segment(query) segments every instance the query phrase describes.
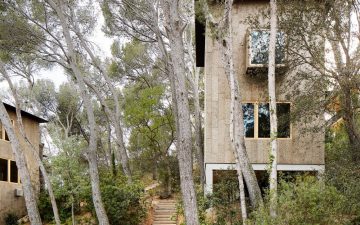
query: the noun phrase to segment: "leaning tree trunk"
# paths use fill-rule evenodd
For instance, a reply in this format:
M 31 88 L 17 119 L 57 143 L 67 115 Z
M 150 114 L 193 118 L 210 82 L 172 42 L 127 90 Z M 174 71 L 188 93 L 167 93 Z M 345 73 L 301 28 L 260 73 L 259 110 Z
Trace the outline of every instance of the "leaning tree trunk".
M 268 79 L 268 86 L 270 105 L 269 104 L 270 116 L 270 130 L 271 128 L 270 137 L 270 143 L 271 149 L 269 158 L 270 170 L 269 182 L 270 184 L 270 214 L 272 217 L 276 217 L 277 199 L 277 153 L 278 149 L 277 140 L 277 120 L 276 97 L 275 66 L 275 57 L 276 41 L 277 25 L 276 0 L 270 0 L 270 35 L 269 46 Z
M 84 101 L 84 105 L 89 123 L 90 131 L 90 137 L 88 149 L 86 155 L 89 165 L 89 171 L 91 183 L 92 191 L 93 202 L 97 217 L 100 225 L 109 225 L 109 221 L 106 212 L 102 199 L 100 190 L 100 186 L 99 173 L 97 165 L 97 137 L 96 124 L 93 107 L 89 94 L 87 93 L 86 86 L 79 68 L 78 68 L 76 60 L 75 49 L 71 36 L 69 26 L 64 14 L 64 9 L 62 0 L 59 0 L 57 5 L 53 0 L 49 0 L 50 5 L 55 11 L 59 18 L 65 40 L 66 42 L 68 54 L 70 61 L 70 66 L 74 75 L 76 78 L 80 91 L 82 97 Z
M 227 31 L 223 40 L 222 52 L 223 56 L 223 60 L 225 64 L 225 73 L 227 77 L 230 88 L 231 107 L 230 114 L 230 135 L 231 143 L 234 153 L 237 173 L 238 177 L 240 197 L 240 203 L 243 225 L 247 219 L 247 214 L 245 198 L 245 193 L 243 179 L 243 174 L 242 169 L 240 164 L 240 160 L 243 161 L 243 160 L 239 154 L 239 151 L 237 151 L 241 145 L 239 138 L 243 138 L 243 132 L 242 127 L 238 127 L 239 122 L 242 121 L 240 115 L 242 111 L 241 106 L 239 111 L 238 100 L 236 97 L 236 92 L 237 87 L 235 74 L 232 59 L 232 41 L 230 23 L 231 25 L 231 9 L 227 15 L 226 19 L 228 23 Z M 230 2 L 226 2 L 226 6 L 232 6 L 231 0 Z
M 32 225 L 41 225 L 42 223 L 37 205 L 36 195 L 35 194 L 32 186 L 30 173 L 27 166 L 26 159 L 12 125 L 8 114 L 3 103 L 1 98 L 0 109 L 0 119 L 3 126 L 4 126 L 9 138 L 15 158 L 19 173 L 22 184 L 27 211 L 30 221 Z
M 170 74 L 170 79 L 173 84 L 172 95 L 175 96 L 176 104 L 177 121 L 176 126 L 177 136 L 177 140 L 176 144 L 177 148 L 177 154 L 179 165 L 181 188 L 182 195 L 184 206 L 186 225 L 199 225 L 195 188 L 192 171 L 192 140 L 190 114 L 188 99 L 188 94 L 186 85 L 183 38 L 183 32 L 186 25 L 181 20 L 179 9 L 180 2 L 177 0 L 163 0 L 162 3 L 163 10 L 165 14 L 165 24 L 169 40 L 170 50 L 170 56 L 173 68 L 173 74 Z
M 216 38 L 217 42 L 221 47 L 224 63 L 224 67 L 230 89 L 230 96 L 231 102 L 230 111 L 231 115 L 230 117 L 233 128 L 234 136 L 231 140 L 235 157 L 238 163 L 237 168 L 241 168 L 241 171 L 247 186 L 251 203 L 255 207 L 260 207 L 263 203 L 261 192 L 255 174 L 246 151 L 244 135 L 244 129 L 243 114 L 241 100 L 241 94 L 238 82 L 235 74 L 232 53 L 232 43 L 231 18 L 232 0 L 227 0 L 225 3 L 224 13 L 225 12 L 224 18 L 221 19 L 221 23 L 217 23 L 212 15 L 206 2 L 203 3 L 202 9 L 206 18 L 206 20 L 210 25 L 209 27 L 213 28 L 212 32 L 217 34 Z
M 26 134 L 24 126 L 22 122 L 22 118 L 20 109 L 20 105 L 18 97 L 18 95 L 12 82 L 5 68 L 4 62 L 0 61 L 0 70 L 1 72 L 4 76 L 7 81 L 14 98 L 15 101 L 17 121 L 18 127 L 21 135 L 27 144 L 40 169 L 40 171 L 43 176 L 50 199 L 53 211 L 55 221 L 56 225 L 60 225 L 61 223 L 57 205 L 56 200 L 48 174 L 42 161 L 39 155 L 39 151 L 35 148 L 28 138 Z
M 121 125 L 121 116 L 120 103 L 117 91 L 113 85 L 113 83 L 107 73 L 106 69 L 99 63 L 99 59 L 96 58 L 93 52 L 85 41 L 84 37 L 82 36 L 76 18 L 74 23 L 75 31 L 80 41 L 81 45 L 89 55 L 94 65 L 96 66 L 103 76 L 108 87 L 113 97 L 114 102 L 115 110 L 111 111 L 105 101 L 102 101 L 109 119 L 112 123 L 114 127 L 115 131 L 117 147 L 116 155 L 117 159 L 121 163 L 124 173 L 127 178 L 129 183 L 133 182 L 132 181 L 132 177 L 131 172 L 129 165 L 129 161 L 125 145 L 123 135 L 124 137 L 123 131 Z M 102 98 L 101 95 L 98 95 L 98 98 Z M 75 18 L 75 15 L 72 16 Z
M 343 110 L 343 116 L 346 133 L 347 133 L 349 138 L 349 142 L 352 154 L 352 157 L 355 163 L 359 158 L 360 160 L 360 135 L 356 126 L 356 121 L 353 108 L 351 88 L 347 84 L 343 84 L 341 88 L 342 88 L 343 96 L 341 96 L 341 106 Z

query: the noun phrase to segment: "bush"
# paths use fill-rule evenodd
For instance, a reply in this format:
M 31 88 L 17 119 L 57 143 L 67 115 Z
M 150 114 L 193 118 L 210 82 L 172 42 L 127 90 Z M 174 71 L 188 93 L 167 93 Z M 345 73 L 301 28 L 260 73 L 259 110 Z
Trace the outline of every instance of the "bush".
M 5 220 L 5 224 L 8 225 L 16 225 L 19 223 L 17 222 L 19 218 L 14 214 L 12 213 L 10 213 L 6 215 Z
M 347 203 L 347 199 L 338 191 L 334 187 L 325 185 L 314 177 L 310 176 L 303 177 L 298 177 L 294 183 L 281 181 L 279 186 L 278 195 L 278 207 L 277 216 L 275 219 L 270 217 L 268 201 L 266 201 L 264 208 L 260 209 L 252 214 L 251 224 L 261 224 L 268 225 L 272 224 L 281 225 L 297 225 L 320 224 L 328 225 L 337 224 L 345 224 L 349 222 L 349 218 L 345 217 L 345 207 Z
M 101 191 L 103 203 L 109 219 L 110 224 L 115 225 L 121 224 L 122 225 L 138 225 L 145 217 L 146 213 L 146 209 L 142 201 L 144 190 L 142 185 L 134 180 L 131 184 L 128 184 L 125 177 L 120 175 L 114 177 L 109 173 L 100 171 L 102 179 L 101 184 Z M 92 214 L 96 216 L 93 204 L 92 197 L 91 188 L 89 188 L 87 192 L 86 201 L 88 203 L 87 207 L 94 213 Z
M 140 185 L 135 184 L 131 184 L 120 188 L 116 186 L 111 185 L 107 185 L 102 188 L 102 196 L 106 211 L 108 215 L 111 224 L 135 225 L 139 224 L 145 216 L 145 209 L 142 204 L 141 200 L 143 189 Z

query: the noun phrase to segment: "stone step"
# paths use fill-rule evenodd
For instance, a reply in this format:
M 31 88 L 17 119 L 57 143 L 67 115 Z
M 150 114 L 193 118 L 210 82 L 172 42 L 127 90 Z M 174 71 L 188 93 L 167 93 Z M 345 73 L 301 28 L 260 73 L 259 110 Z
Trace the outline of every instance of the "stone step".
M 167 224 L 165 225 L 172 224 L 176 225 L 176 222 L 172 221 L 155 221 L 154 220 L 153 225 L 161 225 L 159 224 L 163 225 Z
M 176 223 L 168 223 L 166 224 L 156 223 L 154 221 L 153 225 L 176 225 Z
M 177 213 L 174 211 L 167 210 L 164 210 L 160 211 L 155 211 L 155 215 L 172 215 Z
M 176 220 L 175 217 L 171 216 L 163 217 L 157 217 L 155 216 L 154 220 L 159 221 L 175 221 Z
M 171 215 L 167 214 L 160 215 L 162 214 L 157 214 L 159 215 L 154 215 L 155 220 L 157 218 L 161 219 L 159 218 L 162 218 L 169 219 L 176 216 L 174 215 L 176 214 Z

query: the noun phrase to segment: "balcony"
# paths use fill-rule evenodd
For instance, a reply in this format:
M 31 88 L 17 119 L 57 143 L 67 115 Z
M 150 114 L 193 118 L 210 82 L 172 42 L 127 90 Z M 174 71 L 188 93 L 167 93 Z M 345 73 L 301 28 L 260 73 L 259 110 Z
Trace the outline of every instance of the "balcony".
M 249 30 L 247 33 L 247 46 L 246 69 L 247 67 L 246 73 L 250 75 L 256 75 L 267 74 L 268 70 L 269 46 L 270 30 Z M 281 74 L 285 72 L 285 53 L 284 49 L 285 43 L 285 34 L 282 32 L 278 32 L 276 40 L 275 58 L 276 66 L 276 73 Z

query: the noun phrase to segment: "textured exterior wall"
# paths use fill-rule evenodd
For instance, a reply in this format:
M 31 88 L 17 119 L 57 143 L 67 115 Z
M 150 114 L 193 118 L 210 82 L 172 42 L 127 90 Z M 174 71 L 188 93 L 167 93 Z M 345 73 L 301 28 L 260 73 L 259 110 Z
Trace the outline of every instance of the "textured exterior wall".
M 216 42 L 208 35 L 206 37 L 205 64 L 205 163 L 234 163 L 234 159 L 232 151 L 230 147 L 229 128 L 230 104 L 230 91 L 224 71 L 221 54 Z M 241 91 L 243 97 L 241 102 L 267 102 L 268 96 L 266 77 L 253 77 L 246 74 L 246 34 L 248 27 L 243 21 L 247 17 L 256 14 L 260 9 L 268 6 L 268 2 L 264 1 L 256 1 L 252 2 L 239 2 L 234 4 L 232 29 L 233 27 L 233 56 L 235 68 Z M 325 137 L 324 132 L 308 132 L 303 134 L 301 129 L 303 125 L 292 123 L 291 128 L 291 139 L 279 139 L 278 160 L 278 164 L 315 164 L 320 165 L 324 164 L 324 141 Z M 246 145 L 248 154 L 252 163 L 267 163 L 270 146 L 269 139 L 252 139 L 246 138 Z M 292 95 L 288 96 L 290 89 L 286 85 L 286 81 L 294 75 L 292 74 L 277 75 L 277 102 L 292 102 Z M 318 116 L 314 114 L 313 123 L 322 121 L 322 115 Z
M 4 217 L 9 213 L 14 213 L 20 216 L 26 215 L 26 211 L 24 197 L 15 197 L 15 189 L 22 189 L 22 185 L 18 183 L 15 183 L 0 181 L 0 224 L 4 224 Z M 23 117 L 23 122 L 25 129 L 26 135 L 27 133 L 29 139 L 36 148 L 39 149 L 40 139 L 39 123 L 27 117 Z M 39 190 L 39 171 L 38 166 L 35 165 L 35 160 L 32 155 L 32 154 L 23 141 L 21 143 L 22 147 L 27 159 L 27 163 L 30 171 L 33 184 L 38 193 Z M 15 161 L 12 151 L 10 143 L 11 142 L 0 139 L 0 158 L 9 159 Z M 12 120 L 14 120 L 16 134 L 20 137 L 19 129 L 16 123 L 16 117 L 15 112 L 9 112 L 9 115 Z

